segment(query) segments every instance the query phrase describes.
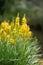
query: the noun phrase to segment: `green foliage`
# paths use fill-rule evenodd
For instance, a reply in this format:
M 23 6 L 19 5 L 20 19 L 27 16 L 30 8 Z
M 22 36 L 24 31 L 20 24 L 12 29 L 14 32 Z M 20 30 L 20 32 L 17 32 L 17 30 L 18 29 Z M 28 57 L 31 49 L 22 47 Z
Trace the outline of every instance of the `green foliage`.
M 0 42 L 0 65 L 40 65 L 39 62 L 38 57 L 38 53 L 37 55 L 39 48 L 38 47 L 37 40 L 36 40 L 32 38 L 29 40 L 27 38 L 23 39 L 22 37 L 19 37 L 15 40 L 17 41 L 13 44 L 9 43 L 10 42 L 5 39 L 4 38 L 2 42 Z

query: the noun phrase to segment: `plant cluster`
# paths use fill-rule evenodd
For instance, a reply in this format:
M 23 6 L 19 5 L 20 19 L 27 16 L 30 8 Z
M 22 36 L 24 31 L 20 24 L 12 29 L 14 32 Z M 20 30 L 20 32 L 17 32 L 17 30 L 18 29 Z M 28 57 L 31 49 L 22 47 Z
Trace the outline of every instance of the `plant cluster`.
M 37 43 L 37 39 L 33 39 L 32 36 L 32 32 L 30 30 L 30 26 L 28 26 L 26 22 L 27 22 L 25 15 L 23 17 L 21 21 L 19 15 L 20 14 L 18 14 L 15 20 L 15 23 L 14 20 L 10 23 L 9 23 L 5 21 L 0 24 L 0 65 L 39 65 L 38 55 L 37 55 L 39 47 L 38 49 L 38 47 L 36 43 Z

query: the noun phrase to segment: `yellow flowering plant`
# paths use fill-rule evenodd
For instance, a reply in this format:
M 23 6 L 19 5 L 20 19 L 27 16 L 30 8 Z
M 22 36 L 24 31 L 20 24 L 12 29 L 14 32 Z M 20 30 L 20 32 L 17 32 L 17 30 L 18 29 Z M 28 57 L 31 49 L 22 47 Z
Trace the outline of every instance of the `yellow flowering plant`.
M 21 21 L 22 24 L 20 24 L 20 19 L 19 14 L 18 14 L 15 20 L 15 23 L 13 19 L 13 22 L 9 23 L 7 21 L 3 21 L 0 25 L 0 65 L 39 65 L 39 61 L 37 56 L 38 48 L 36 42 L 37 44 L 37 40 L 34 40 L 32 37 L 32 30 L 31 32 L 30 27 L 31 26 L 27 25 L 27 21 L 25 15 L 23 17 Z

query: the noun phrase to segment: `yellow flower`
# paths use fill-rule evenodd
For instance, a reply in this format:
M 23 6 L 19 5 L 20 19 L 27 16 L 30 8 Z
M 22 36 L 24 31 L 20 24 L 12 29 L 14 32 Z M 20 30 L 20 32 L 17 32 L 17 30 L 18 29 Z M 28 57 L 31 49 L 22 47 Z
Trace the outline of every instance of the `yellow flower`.
M 6 31 L 10 31 L 11 30 L 11 26 L 9 25 L 5 27 L 4 30 Z
M 8 26 L 10 24 L 5 21 L 1 23 L 1 26 L 4 27 Z
M 25 24 L 20 27 L 23 28 L 25 31 L 29 31 L 30 29 L 29 25 L 28 27 L 27 24 Z
M 1 23 L 0 28 L 0 37 L 1 35 L 0 41 L 2 37 L 3 38 L 6 38 L 10 43 L 14 44 L 15 40 L 14 38 L 16 38 L 21 35 L 23 38 L 27 38 L 26 37 L 30 38 L 32 36 L 32 32 L 30 31 L 30 27 L 31 26 L 27 25 L 27 21 L 25 15 L 25 13 L 22 19 L 22 25 L 20 25 L 20 19 L 19 14 L 18 12 L 16 19 L 14 24 L 14 18 L 11 23 L 9 23 L 5 21 Z
M 26 24 L 27 22 L 25 15 L 25 13 L 22 19 L 22 24 Z
M 30 31 L 30 27 L 28 26 L 26 25 L 28 24 L 21 25 L 21 28 L 19 30 L 19 32 L 26 34 L 24 33 Z
M 32 32 L 30 30 L 27 34 L 27 35 L 29 39 L 32 35 Z

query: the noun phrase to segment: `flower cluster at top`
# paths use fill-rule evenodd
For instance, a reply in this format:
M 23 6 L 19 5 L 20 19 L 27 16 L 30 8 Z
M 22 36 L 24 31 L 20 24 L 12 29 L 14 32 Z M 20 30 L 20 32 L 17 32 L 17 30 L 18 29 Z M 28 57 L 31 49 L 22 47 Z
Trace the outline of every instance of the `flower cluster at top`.
M 14 22 L 13 20 L 11 23 L 6 22 L 8 21 L 3 21 L 0 25 L 0 42 L 4 39 L 5 40 L 6 39 L 11 43 L 13 44 L 16 40 L 17 37 L 20 36 L 23 38 L 27 38 L 26 37 L 29 39 L 32 35 L 32 32 L 30 31 L 30 27 L 31 26 L 27 25 L 27 21 L 25 15 L 23 17 L 20 22 L 20 19 L 19 14 L 18 14 Z M 20 23 L 21 21 L 21 25 Z

